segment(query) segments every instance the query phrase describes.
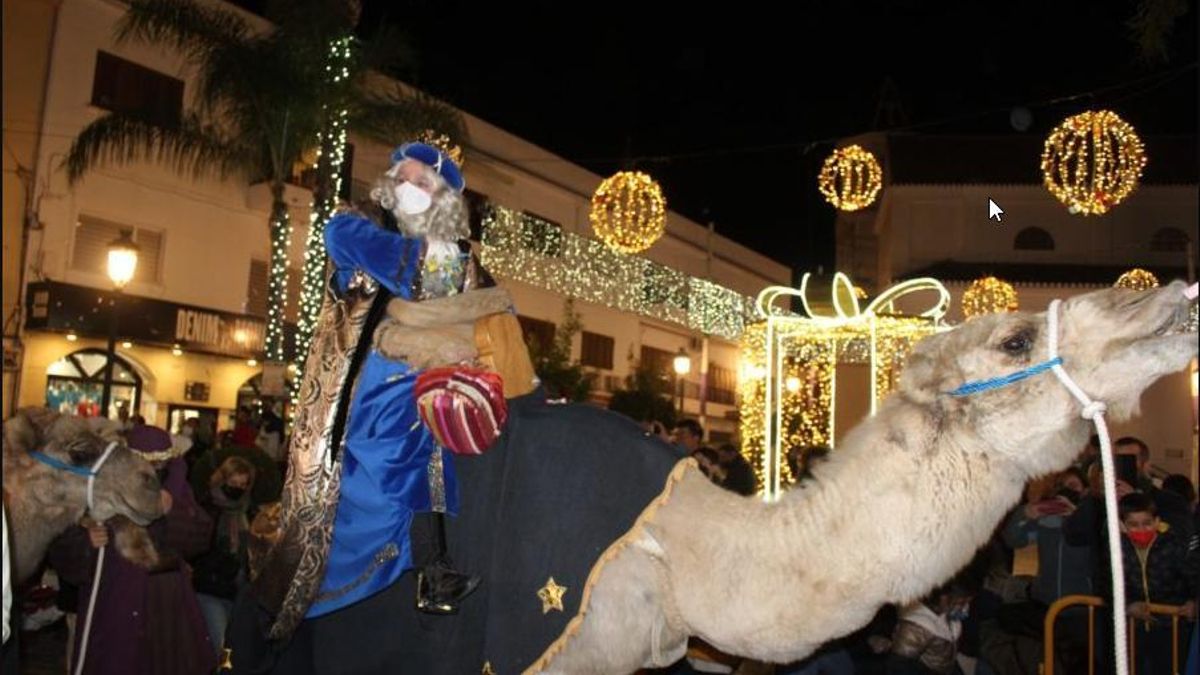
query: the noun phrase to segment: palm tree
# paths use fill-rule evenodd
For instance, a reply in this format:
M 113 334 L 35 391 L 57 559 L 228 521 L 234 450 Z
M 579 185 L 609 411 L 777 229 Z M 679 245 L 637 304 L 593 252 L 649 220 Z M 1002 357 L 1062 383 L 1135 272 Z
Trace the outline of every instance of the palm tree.
M 273 200 L 269 218 L 270 249 L 266 358 L 284 360 L 283 315 L 286 298 L 287 251 L 292 231 L 283 192 L 297 162 L 315 148 L 321 148 L 315 206 L 328 208 L 336 179 L 346 129 L 389 142 L 429 129 L 458 140 L 464 134 L 461 118 L 453 108 L 377 75 L 380 68 L 393 65 L 398 53 L 395 35 L 381 33 L 369 45 L 352 37 L 359 6 L 352 0 L 279 0 L 269 4 L 266 14 L 273 24 L 259 29 L 238 12 L 191 0 L 132 0 L 117 29 L 118 41 L 136 40 L 180 51 L 195 74 L 193 105 L 176 124 L 168 125 L 135 114 L 110 112 L 82 129 L 63 162 L 73 183 L 97 165 L 155 159 L 186 175 L 212 174 L 266 182 Z M 318 270 L 324 267 L 323 249 L 309 256 Z

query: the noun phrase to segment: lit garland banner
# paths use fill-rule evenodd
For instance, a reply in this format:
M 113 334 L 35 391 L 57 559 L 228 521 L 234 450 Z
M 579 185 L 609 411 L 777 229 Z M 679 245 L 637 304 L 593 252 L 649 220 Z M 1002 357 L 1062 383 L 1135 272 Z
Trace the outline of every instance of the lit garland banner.
M 972 282 L 964 292 L 961 301 L 964 317 L 968 319 L 986 314 L 1016 311 L 1019 307 L 1018 295 L 1014 287 L 1009 283 L 992 276 L 987 276 Z
M 818 176 L 818 188 L 828 202 L 837 208 L 846 211 L 853 211 L 868 207 L 875 201 L 882 184 L 882 169 L 874 154 L 858 145 L 851 145 L 846 147 L 835 149 L 831 155 L 826 159 Z
M 1110 110 L 1085 112 L 1068 118 L 1051 132 L 1045 143 L 1041 161 L 1041 168 L 1046 188 L 1074 214 L 1092 215 L 1103 214 L 1127 197 L 1136 187 L 1147 161 L 1142 142 L 1131 125 Z
M 526 283 L 580 300 L 677 324 L 699 332 L 732 340 L 738 339 L 749 322 L 755 318 L 753 300 L 730 289 L 699 279 L 641 257 L 621 254 L 594 240 L 563 232 L 558 226 L 521 212 L 491 204 L 484 217 L 481 258 L 484 267 L 497 276 Z
M 598 238 L 619 253 L 636 254 L 647 249 L 660 238 L 665 230 L 666 212 L 666 202 L 659 185 L 647 174 L 639 172 L 619 172 L 603 181 L 592 196 L 589 217 L 594 231 Z
M 916 341 L 947 328 L 939 323 L 949 307 L 950 294 L 940 282 L 930 278 L 910 279 L 886 290 L 864 308 L 860 306 L 852 283 L 843 273 L 834 276 L 830 312 L 817 312 L 809 293 L 809 275 L 803 276 L 800 290 L 776 286 L 762 290 L 755 305 L 761 321 L 747 328 L 741 342 L 741 366 L 739 370 L 739 407 L 741 415 L 742 454 L 754 465 L 764 499 L 775 500 L 784 485 L 796 481 L 784 459 L 789 447 L 834 446 L 835 432 L 836 372 L 839 364 L 867 364 L 870 368 L 870 413 L 894 389 L 903 363 Z M 932 292 L 935 298 L 914 316 L 895 313 L 896 301 L 915 294 Z M 776 304 L 778 300 L 798 296 L 807 316 L 793 316 Z
M 1159 287 L 1159 281 L 1154 274 L 1146 270 L 1139 268 L 1134 268 L 1122 274 L 1114 284 L 1114 287 L 1140 291 L 1147 290 Z

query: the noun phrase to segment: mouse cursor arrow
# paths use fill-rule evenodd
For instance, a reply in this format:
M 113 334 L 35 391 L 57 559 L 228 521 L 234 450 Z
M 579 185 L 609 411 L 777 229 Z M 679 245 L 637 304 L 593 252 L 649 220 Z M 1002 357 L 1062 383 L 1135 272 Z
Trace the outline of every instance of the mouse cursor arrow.
M 994 200 L 990 199 L 988 201 L 989 220 L 990 219 L 994 218 L 998 223 L 1002 221 L 1001 216 L 1004 212 Z

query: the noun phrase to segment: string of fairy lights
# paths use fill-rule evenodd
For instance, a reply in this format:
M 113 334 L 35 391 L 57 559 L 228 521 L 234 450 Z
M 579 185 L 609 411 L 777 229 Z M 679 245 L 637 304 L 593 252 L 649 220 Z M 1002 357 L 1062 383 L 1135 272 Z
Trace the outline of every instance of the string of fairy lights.
M 621 253 L 595 240 L 564 232 L 558 226 L 528 214 L 493 204 L 489 205 L 483 219 L 481 262 L 492 273 L 500 277 L 526 283 L 579 300 L 670 322 L 704 333 L 736 340 L 754 317 L 753 300 L 730 289 L 683 273 L 645 258 Z

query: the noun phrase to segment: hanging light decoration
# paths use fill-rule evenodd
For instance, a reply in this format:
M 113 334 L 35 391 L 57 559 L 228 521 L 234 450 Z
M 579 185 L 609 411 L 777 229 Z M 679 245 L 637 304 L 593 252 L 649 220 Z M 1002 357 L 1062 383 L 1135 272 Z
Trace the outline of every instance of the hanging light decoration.
M 1112 111 L 1085 112 L 1068 118 L 1051 132 L 1045 143 L 1041 161 L 1041 167 L 1046 188 L 1074 214 L 1094 215 L 1103 214 L 1127 197 L 1136 187 L 1147 161 L 1142 143 L 1132 126 Z
M 1146 270 L 1139 268 L 1134 268 L 1122 274 L 1114 284 L 1114 287 L 1140 291 L 1147 290 L 1159 287 L 1159 282 L 1156 276 L 1152 273 Z
M 963 294 L 962 301 L 962 308 L 964 316 L 968 319 L 985 314 L 1015 311 L 1018 309 L 1018 296 L 1012 285 L 993 276 L 989 276 L 974 281 Z
M 661 237 L 665 229 L 666 202 L 659 185 L 647 174 L 639 172 L 618 172 L 602 182 L 593 195 L 591 200 L 590 221 L 597 237 L 611 248 L 623 254 L 635 254 L 646 250 Z
M 460 146 L 456 145 L 448 135 L 439 133 L 431 129 L 427 129 L 421 133 L 417 140 L 422 143 L 429 145 L 443 152 L 453 160 L 458 166 L 460 170 L 464 168 L 464 161 L 463 152 Z
M 857 145 L 852 145 L 836 149 L 825 161 L 818 177 L 818 186 L 820 191 L 833 206 L 844 211 L 855 211 L 869 206 L 874 202 L 881 187 L 882 171 L 879 163 L 872 153 Z

